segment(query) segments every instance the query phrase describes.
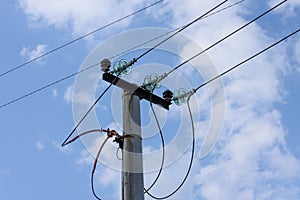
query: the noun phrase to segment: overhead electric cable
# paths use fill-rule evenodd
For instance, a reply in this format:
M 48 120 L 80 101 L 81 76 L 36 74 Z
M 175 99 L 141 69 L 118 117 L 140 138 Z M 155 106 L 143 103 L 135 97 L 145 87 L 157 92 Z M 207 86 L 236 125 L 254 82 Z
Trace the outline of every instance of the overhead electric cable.
M 189 96 L 188 99 L 187 104 L 190 118 L 191 122 L 192 132 L 192 151 L 190 160 L 189 164 L 188 169 L 184 178 L 178 187 L 171 193 L 165 196 L 161 197 L 154 196 L 154 195 L 149 192 L 147 192 L 148 195 L 153 198 L 158 200 L 165 199 L 166 199 L 172 196 L 180 190 L 186 181 L 190 173 L 192 166 L 194 157 L 195 149 L 195 130 L 194 125 L 193 118 L 189 102 L 191 96 Z
M 112 81 L 113 82 L 109 84 L 109 85 L 101 94 L 96 100 L 85 114 L 81 119 L 76 125 L 71 132 L 64 141 L 61 146 L 64 146 L 69 143 L 68 141 L 69 139 L 73 134 L 85 118 L 93 108 L 104 95 L 114 83 L 115 81 L 116 80 Z
M 101 129 L 91 129 L 93 130 L 89 130 L 79 134 L 72 139 L 67 142 L 66 145 L 71 143 L 78 139 L 79 138 L 90 133 L 96 132 L 100 132 L 100 133 L 104 131 Z
M 0 109 L 14 103 L 19 101 L 25 98 L 37 93 L 50 87 L 57 84 L 62 82 L 79 74 L 86 71 L 98 66 L 100 64 L 98 63 L 93 65 L 92 65 L 85 68 L 55 81 L 48 84 L 30 92 L 12 100 L 0 105 Z M 138 48 L 144 45 L 159 39 L 176 31 L 183 27 L 185 26 L 183 26 L 173 30 L 156 37 L 149 40 L 127 50 L 122 52 L 115 55 L 108 59 L 112 59 Z M 241 3 L 245 1 L 246 0 L 242 0 L 230 5 L 225 7 L 202 18 L 203 19 L 207 17 L 211 16 L 225 10 L 230 8 Z
M 275 46 L 292 36 L 300 32 L 300 27 L 299 29 L 289 34 L 283 38 L 279 40 L 271 45 L 262 50 L 250 57 L 241 62 L 225 71 L 222 73 L 218 75 L 194 89 L 192 90 L 195 92 L 204 86 L 221 77 L 233 70 L 249 61 L 261 54 Z
M 155 45 L 151 48 L 146 51 L 138 57 L 135 59 L 138 60 L 146 55 L 155 49 L 159 46 L 167 41 L 184 30 L 195 23 L 202 19 L 202 18 L 210 13 L 214 10 L 216 9 L 228 1 L 229 0 L 226 0 L 222 2 L 208 11 L 204 14 L 197 18 L 192 21 L 178 30 L 174 33 L 160 42 Z
M 55 48 L 49 51 L 26 62 L 10 69 L 0 74 L 0 77 L 4 76 L 33 62 L 39 59 L 55 52 L 78 41 L 87 37 L 93 34 L 110 26 L 121 21 L 130 17 L 149 8 L 154 6 L 164 1 L 165 0 L 161 0 L 149 5 L 134 12 L 127 15 L 112 22 L 99 28 L 92 31 L 73 40 Z
M 99 198 L 95 191 L 94 186 L 94 173 L 95 173 L 98 160 L 103 148 L 110 137 L 108 135 L 105 140 L 103 142 L 96 156 L 93 167 L 91 175 L 91 184 L 92 192 L 95 198 L 99 200 L 101 200 L 100 196 Z
M 186 26 L 187 25 L 183 25 L 183 26 L 176 28 L 163 34 L 153 38 L 149 40 L 131 48 L 127 50 L 117 54 L 110 58 L 111 59 L 118 57 L 124 54 L 136 49 L 145 45 L 149 43 L 159 39 L 172 33 L 177 31 Z M 236 2 L 223 8 L 209 14 L 202 17 L 200 20 L 202 20 L 209 17 L 219 13 L 235 6 L 242 3 L 243 2 L 247 0 L 242 0 L 237 2 Z
M 97 132 L 101 132 L 99 133 L 105 132 L 107 133 L 107 137 L 106 138 L 103 142 L 99 149 L 95 158 L 91 175 L 91 186 L 92 192 L 95 198 L 99 200 L 101 200 L 99 196 L 96 193 L 94 187 L 94 174 L 96 170 L 97 164 L 102 151 L 109 138 L 116 137 L 122 137 L 114 130 L 109 130 L 111 129 L 103 130 L 102 128 L 100 129 L 94 129 L 83 132 L 79 134 L 68 142 L 67 144 L 74 142 L 76 140 L 81 137 L 90 133 Z M 114 142 L 116 142 L 118 143 L 115 138 Z
M 69 75 L 53 82 L 42 87 L 32 91 L 26 94 L 19 97 L 8 102 L 1 105 L 0 108 L 0 109 L 16 102 L 21 100 L 25 98 L 41 91 L 54 85 L 59 83 L 72 77 L 78 74 L 88 70 L 99 65 L 99 63 L 92 65 L 86 68 Z
M 165 143 L 164 138 L 161 127 L 158 120 L 157 115 L 153 107 L 153 104 L 151 100 L 150 103 L 150 107 L 154 116 L 155 120 L 156 123 L 158 127 L 161 140 L 162 146 L 162 159 L 159 171 L 156 177 L 150 186 L 146 189 L 144 187 L 144 193 L 147 193 L 148 194 L 150 189 L 155 185 L 159 178 L 162 172 L 164 164 L 165 158 Z M 152 93 L 150 94 L 153 94 L 153 90 Z
M 186 25 L 182 28 L 177 31 L 170 36 L 158 43 L 148 50 L 146 51 L 142 54 L 139 57 L 135 58 L 131 61 L 125 66 L 123 68 L 121 71 L 119 71 L 115 78 L 105 90 L 96 100 L 91 106 L 85 114 L 81 119 L 76 125 L 67 137 L 67 138 L 62 144 L 62 146 L 65 146 L 67 141 L 73 134 L 82 122 L 87 116 L 94 107 L 108 90 L 118 79 L 119 75 L 127 68 L 132 65 L 144 56 L 152 51 L 156 48 L 170 39 L 181 32 L 182 31 L 201 19 L 203 17 L 210 13 L 228 1 L 229 0 L 226 0 L 211 9 L 207 12 L 191 22 Z
M 243 29 L 248 26 L 262 17 L 275 9 L 280 6 L 284 3 L 288 1 L 286 0 L 284 0 L 268 10 L 258 16 L 244 25 L 237 29 L 221 39 L 195 55 L 188 59 L 183 62 L 168 72 L 164 74 L 154 82 L 157 83 L 161 81 L 167 77 L 170 74 L 187 63 L 194 59 L 202 54 L 230 37 Z M 153 84 L 155 83 L 150 83 Z

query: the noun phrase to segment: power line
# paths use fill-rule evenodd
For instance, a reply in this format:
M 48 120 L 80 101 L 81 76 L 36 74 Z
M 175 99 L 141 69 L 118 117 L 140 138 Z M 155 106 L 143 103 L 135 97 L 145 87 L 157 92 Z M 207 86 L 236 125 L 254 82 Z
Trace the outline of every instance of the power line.
M 84 69 L 69 75 L 53 82 L 42 87 L 32 91 L 26 94 L 19 97 L 8 102 L 1 105 L 0 108 L 0 109 L 16 102 L 21 100 L 25 98 L 41 91 L 52 86 L 57 84 L 74 76 L 85 71 L 86 71 L 99 65 L 98 63 L 93 65 L 92 65 Z
M 187 105 L 191 122 L 192 132 L 192 151 L 190 160 L 187 172 L 186 173 L 184 178 L 178 187 L 171 193 L 165 196 L 161 197 L 159 197 L 155 196 L 148 192 L 147 193 L 149 196 L 157 200 L 166 199 L 172 196 L 180 190 L 186 181 L 190 173 L 192 166 L 194 157 L 195 149 L 195 129 L 194 125 L 193 118 L 191 110 L 189 100 L 190 100 L 190 96 L 187 102 Z
M 64 146 L 69 143 L 67 142 L 68 140 L 73 134 L 85 118 L 90 112 L 93 108 L 99 101 L 109 89 L 114 83 L 115 81 L 116 80 L 112 81 L 112 83 L 110 83 L 110 84 L 101 94 L 96 100 L 85 114 L 81 119 L 76 125 L 71 132 L 67 137 L 62 144 L 62 146 Z
M 145 42 L 138 44 L 138 45 L 131 48 L 127 50 L 117 54 L 110 58 L 111 59 L 118 57 L 124 54 L 136 49 L 152 42 L 170 34 L 176 31 L 177 31 L 185 26 L 186 25 L 179 27 L 167 32 L 163 34 L 153 38 Z M 202 17 L 200 20 L 202 20 L 209 17 L 219 13 L 235 6 L 242 3 L 243 2 L 247 0 L 241 0 L 239 1 L 234 3 L 216 11 L 211 13 L 207 15 Z
M 66 76 L 53 82 L 39 88 L 21 96 L 5 103 L 1 105 L 0 104 L 0 109 L 5 107 L 9 105 L 17 102 L 25 98 L 37 93 L 50 87 L 57 84 L 62 82 L 75 76 L 83 72 L 91 69 L 99 65 L 99 63 L 96 63 L 96 64 L 89 66 L 81 70 Z M 122 52 L 115 55 L 108 59 L 112 59 L 136 49 L 144 45 L 159 39 L 172 33 L 185 26 L 183 26 L 173 30 L 151 39 L 127 50 Z M 208 15 L 203 17 L 202 19 L 206 18 L 213 15 L 230 8 L 243 2 L 247 0 L 242 0 L 237 2 L 223 8 L 212 13 Z
M 195 92 L 204 86 L 219 78 L 233 70 L 249 61 L 261 54 L 275 46 L 292 36 L 300 32 L 300 27 L 299 29 L 289 34 L 283 38 L 279 40 L 271 45 L 260 51 L 252 56 L 248 58 L 236 65 L 230 68 L 222 73 L 218 75 L 206 82 L 198 86 L 198 87 L 192 90 Z
M 144 189 L 144 193 L 145 193 L 149 194 L 149 190 L 155 185 L 159 178 L 162 172 L 164 164 L 165 158 L 165 143 L 164 138 L 161 127 L 158 120 L 157 115 L 153 107 L 153 104 L 151 100 L 150 102 L 150 107 L 155 118 L 155 121 L 159 130 L 160 138 L 161 136 L 162 150 L 162 159 L 160 168 L 158 173 L 156 177 L 150 186 L 146 189 Z M 153 92 L 153 90 L 151 93 L 152 96 Z M 154 88 L 155 90 L 155 87 Z
M 116 142 L 120 144 L 118 140 L 117 142 L 117 138 L 123 138 L 123 140 L 126 136 L 121 137 L 115 130 L 105 129 L 107 130 L 105 130 L 101 128 L 99 129 L 93 129 L 83 132 L 79 134 L 75 137 L 70 140 L 67 144 L 71 143 L 75 141 L 79 138 L 86 135 L 94 132 L 98 132 L 102 133 L 103 132 L 107 133 L 107 135 L 105 139 L 102 143 L 97 153 L 95 158 L 91 175 L 91 189 L 93 194 L 96 199 L 101 200 L 101 198 L 96 194 L 94 186 L 94 174 L 96 170 L 98 161 L 102 151 L 105 145 L 110 138 L 115 137 L 114 143 L 115 142 Z
M 211 9 L 207 12 L 191 22 L 180 29 L 174 33 L 170 36 L 158 43 L 148 50 L 146 51 L 138 57 L 137 58 L 133 58 L 133 60 L 129 62 L 126 66 L 124 66 L 122 70 L 119 71 L 116 77 L 105 90 L 101 94 L 91 106 L 85 114 L 81 119 L 76 125 L 67 137 L 62 144 L 62 146 L 65 146 L 67 141 L 73 134 L 79 126 L 87 116 L 94 107 L 108 90 L 117 80 L 120 74 L 127 68 L 132 65 L 144 56 L 146 55 L 162 44 L 181 32 L 182 31 L 201 19 L 201 18 L 205 16 L 222 5 L 229 0 L 226 0 Z
M 149 8 L 154 6 L 164 1 L 165 0 L 160 0 L 150 5 L 136 11 L 123 17 L 116 20 L 106 25 L 92 31 L 88 33 L 73 40 L 55 48 L 49 51 L 26 62 L 10 69 L 0 74 L 0 78 L 6 75 L 23 67 L 39 59 L 55 52 L 78 41 L 87 37 L 93 34 L 110 26 L 121 21 L 130 17 Z
M 286 0 L 285 0 L 281 2 L 263 13 L 258 16 L 244 25 L 232 32 L 218 41 L 208 47 L 200 52 L 196 54 L 190 58 L 186 60 L 171 70 L 165 74 L 160 78 L 157 80 L 156 81 L 156 82 L 160 82 L 161 81 L 165 78 L 170 74 L 176 70 L 192 60 L 217 45 L 230 37 L 243 29 L 248 26 L 262 17 L 275 9 L 280 6 L 284 3 L 288 1 Z
M 214 10 L 222 5 L 228 1 L 229 0 L 226 0 L 222 2 L 208 11 L 204 14 L 197 18 L 181 28 L 177 31 L 165 39 L 158 43 L 148 50 L 146 51 L 138 57 L 135 59 L 138 60 L 152 51 L 162 44 L 167 41 L 171 38 L 178 34 L 187 28 L 200 20 L 205 16 L 212 12 Z
M 101 200 L 100 196 L 99 198 L 95 191 L 94 186 L 94 174 L 96 170 L 97 163 L 103 148 L 110 137 L 108 135 L 105 140 L 103 142 L 99 149 L 95 159 L 94 162 L 94 163 L 91 175 L 91 184 L 92 192 L 94 196 L 97 200 Z

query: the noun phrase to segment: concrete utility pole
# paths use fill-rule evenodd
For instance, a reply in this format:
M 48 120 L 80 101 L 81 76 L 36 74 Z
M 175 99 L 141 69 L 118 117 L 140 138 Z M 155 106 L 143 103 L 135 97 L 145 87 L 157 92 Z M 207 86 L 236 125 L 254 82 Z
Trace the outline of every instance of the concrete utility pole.
M 150 101 L 155 104 L 159 105 L 164 108 L 168 110 L 171 102 L 156 95 L 151 93 L 145 89 L 134 84 L 121 79 L 110 73 L 103 73 L 103 80 L 111 83 L 123 89 L 122 105 L 123 109 L 123 133 L 125 137 L 123 143 L 123 150 L 122 173 L 122 200 L 144 200 L 144 190 L 143 171 L 142 148 L 141 118 L 140 117 L 140 100 L 144 99 Z
M 122 175 L 122 200 L 144 200 L 144 189 L 143 172 L 142 149 L 142 136 L 141 132 L 140 105 L 140 101 L 139 97 L 125 90 L 124 90 L 122 99 L 123 107 L 123 135 L 129 135 L 129 137 L 124 137 L 123 150 Z

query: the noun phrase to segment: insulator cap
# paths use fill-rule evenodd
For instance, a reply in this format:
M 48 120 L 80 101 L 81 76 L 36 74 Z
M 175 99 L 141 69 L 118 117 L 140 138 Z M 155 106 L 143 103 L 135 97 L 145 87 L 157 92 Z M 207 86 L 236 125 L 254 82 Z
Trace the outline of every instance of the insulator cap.
M 173 92 L 169 91 L 171 90 L 167 90 L 163 92 L 163 98 L 167 101 L 171 102 L 173 97 Z
M 106 72 L 108 72 L 111 65 L 111 63 L 109 59 L 103 59 L 100 64 L 101 64 L 101 71 Z

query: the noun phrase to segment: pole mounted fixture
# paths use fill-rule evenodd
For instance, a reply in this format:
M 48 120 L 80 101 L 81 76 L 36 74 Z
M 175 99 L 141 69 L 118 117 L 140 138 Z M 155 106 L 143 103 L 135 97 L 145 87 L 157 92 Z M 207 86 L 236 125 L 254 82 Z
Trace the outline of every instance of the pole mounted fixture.
M 121 79 L 114 75 L 110 73 L 103 73 L 103 80 L 104 80 L 117 86 L 137 96 L 142 100 L 143 99 L 147 100 L 164 108 L 167 110 L 169 110 L 169 106 L 171 105 L 171 102 L 158 96 L 154 94 L 142 87 L 140 87 L 137 85 L 129 82 L 125 80 Z
M 172 92 L 169 90 L 165 90 L 163 93 L 163 97 L 166 101 L 171 102 L 172 102 L 173 96 L 173 92 Z
M 108 59 L 103 59 L 100 64 L 101 64 L 101 71 L 105 72 L 109 72 L 110 67 L 111 65 L 111 61 Z

